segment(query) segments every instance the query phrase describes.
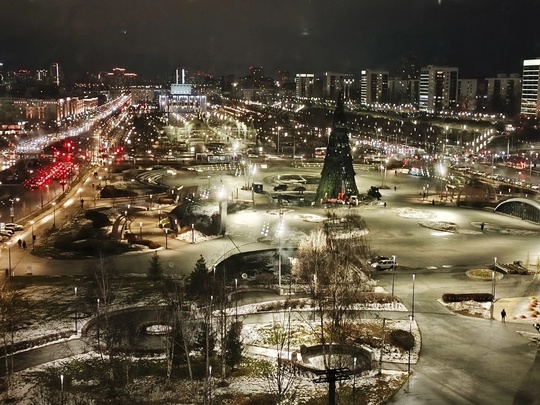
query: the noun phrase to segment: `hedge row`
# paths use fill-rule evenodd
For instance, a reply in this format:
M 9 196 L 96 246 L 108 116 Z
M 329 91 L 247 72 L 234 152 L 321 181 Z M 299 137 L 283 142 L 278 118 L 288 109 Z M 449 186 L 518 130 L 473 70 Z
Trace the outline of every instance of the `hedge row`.
M 73 331 L 63 331 L 44 336 L 34 339 L 14 343 L 13 346 L 9 345 L 4 346 L 0 346 L 0 354 L 6 354 L 6 347 L 8 353 L 15 353 L 20 351 L 29 349 L 34 347 L 41 346 L 45 345 L 45 344 L 63 339 L 68 338 L 76 332 Z
M 457 302 L 468 301 L 485 302 L 489 302 L 493 301 L 493 295 L 489 293 L 461 293 L 459 294 L 443 294 L 442 299 L 445 302 Z

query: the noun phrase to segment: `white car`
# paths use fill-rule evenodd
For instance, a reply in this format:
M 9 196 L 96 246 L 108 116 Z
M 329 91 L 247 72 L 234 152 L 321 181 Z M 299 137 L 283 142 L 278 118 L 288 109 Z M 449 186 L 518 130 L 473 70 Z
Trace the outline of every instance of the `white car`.
M 398 266 L 398 264 L 391 259 L 382 259 L 371 263 L 371 266 L 375 269 L 379 271 L 382 270 L 386 270 L 394 268 Z
M 19 224 L 13 223 L 6 223 L 5 226 L 6 229 L 10 229 L 14 231 L 19 231 L 24 230 L 24 226 Z

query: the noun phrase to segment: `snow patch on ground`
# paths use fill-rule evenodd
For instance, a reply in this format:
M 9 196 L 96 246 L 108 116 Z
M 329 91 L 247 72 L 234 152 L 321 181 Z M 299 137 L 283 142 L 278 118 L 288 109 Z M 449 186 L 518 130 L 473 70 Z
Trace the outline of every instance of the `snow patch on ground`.
M 430 211 L 414 209 L 415 208 L 404 207 L 406 208 L 398 208 L 395 210 L 397 213 L 399 217 L 407 218 L 420 219 L 428 219 L 436 217 L 436 214 Z
M 440 299 L 437 301 L 453 312 L 463 315 L 482 318 L 485 319 L 492 319 L 491 312 L 492 302 L 485 302 L 467 301 L 447 303 Z

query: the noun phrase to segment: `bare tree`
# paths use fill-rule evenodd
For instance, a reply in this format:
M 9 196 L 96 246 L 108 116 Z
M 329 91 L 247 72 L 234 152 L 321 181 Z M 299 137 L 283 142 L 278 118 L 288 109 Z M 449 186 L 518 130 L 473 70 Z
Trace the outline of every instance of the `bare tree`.
M 90 273 L 93 282 L 91 292 L 91 296 L 95 297 L 97 312 L 97 329 L 98 351 L 103 359 L 103 354 L 101 341 L 105 341 L 105 348 L 107 353 L 110 366 L 112 367 L 117 346 L 121 343 L 123 337 L 119 328 L 113 328 L 110 321 L 111 306 L 115 300 L 119 287 L 118 282 L 118 271 L 115 262 L 100 255 L 97 265 L 91 267 L 86 270 Z
M 169 278 L 166 282 L 165 297 L 169 303 L 170 308 L 169 317 L 169 323 L 171 327 L 171 333 L 166 335 L 167 364 L 167 379 L 171 378 L 175 360 L 180 361 L 181 356 L 185 360 L 191 382 L 193 380 L 193 374 L 190 355 L 195 343 L 197 326 L 197 322 L 192 312 L 187 310 L 187 304 L 185 298 L 185 279 L 181 278 L 174 280 Z M 181 349 L 183 357 L 176 351 Z
M 269 385 L 269 391 L 273 394 L 275 403 L 279 405 L 284 404 L 294 403 L 298 392 L 299 378 L 296 367 L 292 361 L 290 349 L 291 333 L 291 308 L 289 307 L 288 311 L 283 312 L 283 320 L 274 320 L 270 338 L 271 343 L 274 345 L 276 353 L 276 361 L 270 364 L 264 373 L 266 380 Z
M 369 279 L 362 271 L 371 251 L 368 241 L 364 235 L 365 224 L 359 216 L 347 214 L 343 216 L 331 215 L 328 220 L 324 222 L 322 229 L 314 231 L 299 246 L 296 258 L 292 271 L 301 280 L 310 283 L 315 307 L 314 313 L 319 313 L 319 341 L 327 351 L 324 357 L 325 367 L 329 368 L 339 365 L 340 359 L 333 359 L 332 346 L 336 344 L 345 344 L 348 336 L 349 324 L 355 320 L 348 317 L 350 310 L 359 299 L 360 293 L 372 289 Z
M 15 348 L 15 333 L 19 325 L 22 321 L 24 317 L 25 301 L 11 278 L 7 278 L 0 286 L 0 332 L 4 351 L 5 371 L 7 378 L 6 382 L 7 386 L 5 392 L 9 398 L 11 387 L 11 375 L 13 372 L 13 360 Z

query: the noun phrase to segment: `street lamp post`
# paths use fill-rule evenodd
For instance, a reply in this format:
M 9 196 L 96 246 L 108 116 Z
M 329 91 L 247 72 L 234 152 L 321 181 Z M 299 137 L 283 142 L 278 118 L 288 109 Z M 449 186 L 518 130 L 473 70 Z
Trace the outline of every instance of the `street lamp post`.
M 62 374 L 60 375 L 61 387 L 61 404 L 63 405 L 64 386 L 64 375 Z
M 235 321 L 238 322 L 238 285 L 238 279 L 235 279 Z
M 142 227 L 143 223 L 141 221 L 140 223 L 140 231 L 139 235 L 141 240 L 142 240 Z
M 492 271 L 492 296 L 493 302 L 495 299 L 495 276 L 497 265 L 497 257 L 494 257 L 494 267 Z
M 393 299 L 394 296 L 395 276 L 395 269 L 396 257 L 394 254 L 392 257 L 393 262 L 392 263 L 392 288 L 391 293 Z
M 494 177 L 494 171 L 495 165 L 494 167 L 495 162 L 494 160 L 497 155 L 493 153 L 491 155 L 491 182 L 493 185 L 495 180 Z
M 412 274 L 412 303 L 411 316 L 411 320 L 414 320 L 414 316 L 415 296 L 415 274 Z
M 165 236 L 166 244 L 165 249 L 168 249 L 168 230 L 169 229 L 165 228 Z
M 100 314 L 100 300 L 101 299 L 97 298 L 97 343 L 98 349 L 101 353 L 100 344 L 100 322 L 99 318 Z
M 280 209 L 279 215 L 279 219 L 277 231 L 278 239 L 278 294 L 281 295 L 282 293 L 282 276 L 281 243 L 281 235 L 283 231 L 283 213 Z
M 212 367 L 210 364 L 209 369 L 209 404 L 211 405 L 212 403 Z
M 440 190 L 441 194 L 440 196 L 441 202 L 443 199 L 443 181 L 445 177 L 445 169 L 443 165 L 441 163 L 440 168 Z
M 408 374 L 410 374 L 411 364 L 411 348 L 409 345 L 408 354 Z M 412 335 L 412 315 L 409 315 L 409 334 Z
M 78 335 L 78 327 L 77 323 L 78 319 L 78 313 L 77 296 L 77 287 L 74 287 L 75 303 L 75 315 L 74 320 L 75 318 L 75 334 Z
M 6 243 L 8 247 L 8 271 L 10 276 L 12 277 L 14 276 L 14 272 L 12 272 L 11 257 L 11 243 L 10 241 L 6 242 Z
M 11 202 L 10 211 L 11 221 L 13 224 L 14 220 L 14 202 L 17 201 L 17 202 L 20 201 L 20 198 L 16 197 L 18 198 L 13 198 L 8 200 Z
M 195 242 L 194 224 L 192 222 L 191 227 L 191 239 L 192 239 L 191 243 L 194 244 Z
M 55 221 L 56 213 L 55 215 L 56 211 L 56 202 L 52 202 L 53 208 L 53 230 L 56 226 L 56 219 Z
M 354 357 L 353 362 L 353 404 L 357 403 L 356 402 L 356 371 L 357 357 Z
M 34 225 L 35 222 L 32 219 L 31 221 L 29 221 L 31 225 L 32 241 L 32 251 L 34 251 L 35 243 Z

